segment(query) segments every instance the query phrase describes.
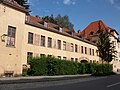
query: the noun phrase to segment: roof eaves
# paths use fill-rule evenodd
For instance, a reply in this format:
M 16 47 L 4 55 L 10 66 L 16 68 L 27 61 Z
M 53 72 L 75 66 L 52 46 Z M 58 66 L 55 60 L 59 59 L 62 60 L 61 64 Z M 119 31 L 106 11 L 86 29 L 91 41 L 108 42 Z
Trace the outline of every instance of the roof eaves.
M 2 2 L 3 4 L 15 9 L 25 13 L 29 13 L 29 11 L 23 7 L 22 6 L 13 4 L 6 0 L 0 0 L 1 4 Z
M 85 42 L 92 45 L 97 46 L 95 44 L 87 40 L 79 38 L 80 37 L 75 37 L 66 33 L 62 32 L 57 32 L 59 31 L 52 29 L 54 28 L 47 28 L 42 25 L 39 25 L 28 22 L 25 22 L 25 24 L 33 26 L 39 28 L 44 29 L 48 31 L 52 32 L 63 35 L 69 37 L 79 40 L 83 42 Z

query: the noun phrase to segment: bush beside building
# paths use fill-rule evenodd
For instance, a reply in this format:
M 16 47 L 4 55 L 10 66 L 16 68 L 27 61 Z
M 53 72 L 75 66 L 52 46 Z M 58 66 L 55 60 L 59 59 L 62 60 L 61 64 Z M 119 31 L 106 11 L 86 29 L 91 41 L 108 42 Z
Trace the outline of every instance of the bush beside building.
M 26 71 L 24 70 L 25 72 L 23 72 L 24 76 L 26 75 L 33 76 L 44 76 L 42 75 L 47 76 L 62 75 L 69 75 L 84 74 L 90 74 L 99 76 L 100 75 L 108 75 L 113 74 L 112 69 L 112 65 L 106 64 L 99 64 L 83 63 L 78 63 L 73 61 L 65 60 L 58 59 L 54 57 L 37 57 L 39 58 L 34 58 L 29 60 L 29 63 L 31 67 L 29 67 L 31 68 L 27 70 L 27 74 Z

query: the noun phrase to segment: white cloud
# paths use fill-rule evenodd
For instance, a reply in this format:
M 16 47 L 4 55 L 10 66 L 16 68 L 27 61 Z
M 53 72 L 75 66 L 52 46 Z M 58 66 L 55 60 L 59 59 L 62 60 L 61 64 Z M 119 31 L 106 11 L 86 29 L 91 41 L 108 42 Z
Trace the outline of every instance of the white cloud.
M 75 5 L 76 3 L 76 2 L 72 0 L 63 0 L 63 4 L 68 5 L 72 5 L 70 4 Z
M 73 5 L 77 4 L 75 3 L 77 2 L 72 2 Z
M 120 0 L 106 0 L 110 2 L 112 6 L 120 10 Z

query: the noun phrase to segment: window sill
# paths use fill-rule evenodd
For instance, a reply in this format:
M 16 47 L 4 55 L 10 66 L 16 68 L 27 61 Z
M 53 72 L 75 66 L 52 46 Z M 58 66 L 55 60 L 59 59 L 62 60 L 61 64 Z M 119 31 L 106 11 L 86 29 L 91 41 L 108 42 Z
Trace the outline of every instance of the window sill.
M 60 49 L 58 48 L 58 50 L 62 50 Z
M 6 47 L 12 48 L 16 48 L 17 47 L 13 46 L 6 45 Z
M 28 43 L 30 45 L 34 45 L 32 43 Z
M 40 47 L 44 47 L 46 46 L 42 46 Z
M 49 47 L 47 48 L 51 48 L 53 47 Z

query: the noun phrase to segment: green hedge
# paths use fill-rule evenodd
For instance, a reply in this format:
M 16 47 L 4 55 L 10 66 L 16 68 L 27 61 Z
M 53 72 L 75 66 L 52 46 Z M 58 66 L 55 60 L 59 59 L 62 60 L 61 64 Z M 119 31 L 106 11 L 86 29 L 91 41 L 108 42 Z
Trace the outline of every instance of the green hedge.
M 79 63 L 67 60 L 61 60 L 54 57 L 37 57 L 39 58 L 34 58 L 30 60 L 29 61 L 30 66 L 31 66 L 29 70 L 28 68 L 27 75 L 34 76 L 44 76 L 42 75 L 46 76 L 61 75 L 69 75 L 84 74 L 102 75 L 108 75 L 112 73 L 112 65 L 105 64 L 101 65 L 103 64 L 97 64 L 83 63 Z

